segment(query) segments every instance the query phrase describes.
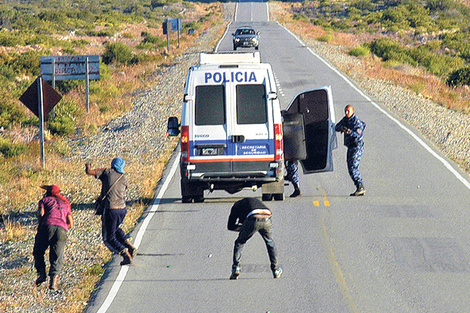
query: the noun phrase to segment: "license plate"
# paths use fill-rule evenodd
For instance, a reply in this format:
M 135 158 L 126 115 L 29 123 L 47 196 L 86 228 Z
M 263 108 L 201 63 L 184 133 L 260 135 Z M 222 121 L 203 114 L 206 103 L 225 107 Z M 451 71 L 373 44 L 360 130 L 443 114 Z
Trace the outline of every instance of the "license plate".
M 202 151 L 202 155 L 218 155 L 218 149 L 216 148 L 203 148 Z

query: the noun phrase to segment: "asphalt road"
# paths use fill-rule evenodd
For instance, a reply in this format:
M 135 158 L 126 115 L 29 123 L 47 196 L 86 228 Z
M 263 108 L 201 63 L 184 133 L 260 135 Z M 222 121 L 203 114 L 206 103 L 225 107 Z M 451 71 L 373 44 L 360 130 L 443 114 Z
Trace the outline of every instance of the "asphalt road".
M 335 171 L 327 173 L 300 176 L 303 196 L 278 202 L 266 202 L 273 212 L 274 237 L 278 247 L 280 264 L 285 272 L 280 279 L 272 279 L 265 247 L 259 235 L 245 245 L 242 261 L 242 272 L 238 281 L 229 280 L 233 247 L 237 234 L 226 230 L 227 219 L 232 203 L 244 196 L 261 197 L 261 192 L 244 191 L 234 195 L 219 191 L 207 195 L 204 203 L 182 204 L 179 189 L 178 155 L 174 155 L 167 168 L 154 205 L 148 209 L 134 236 L 140 252 L 131 266 L 119 267 L 119 257 L 113 261 L 88 312 L 372 312 L 470 312 L 470 215 L 469 208 L 470 186 L 469 177 L 438 152 L 412 128 L 397 119 L 366 96 L 342 75 L 317 56 L 278 23 L 268 21 L 267 3 L 244 2 L 238 4 L 236 17 L 217 49 L 222 52 L 232 50 L 231 34 L 239 25 L 250 25 L 261 32 L 260 49 L 262 60 L 272 64 L 279 86 L 282 106 L 286 107 L 298 92 L 314 87 L 332 85 L 337 120 L 341 119 L 345 104 L 354 104 L 358 117 L 368 124 L 365 133 L 365 153 L 360 166 L 367 191 L 365 197 L 348 197 L 354 188 L 346 169 L 346 152 L 342 138 L 338 138 L 339 148 L 334 151 Z M 293 188 L 289 185 L 284 193 L 290 194 Z M 239 48 L 236 52 L 253 51 Z

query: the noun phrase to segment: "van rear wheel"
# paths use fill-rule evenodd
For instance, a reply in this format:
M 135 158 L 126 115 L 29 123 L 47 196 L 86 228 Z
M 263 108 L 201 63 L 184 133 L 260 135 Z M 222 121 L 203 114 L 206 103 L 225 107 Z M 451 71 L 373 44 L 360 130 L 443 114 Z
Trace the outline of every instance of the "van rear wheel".
M 192 201 L 192 197 L 188 196 L 182 196 L 182 203 L 191 203 Z
M 283 201 L 284 199 L 284 194 L 282 193 L 278 193 L 280 194 L 274 194 L 273 196 L 275 201 Z
M 194 203 L 201 203 L 205 201 L 203 200 L 205 200 L 203 195 L 199 196 L 194 197 Z
M 273 194 L 262 194 L 262 201 L 271 201 L 273 197 Z

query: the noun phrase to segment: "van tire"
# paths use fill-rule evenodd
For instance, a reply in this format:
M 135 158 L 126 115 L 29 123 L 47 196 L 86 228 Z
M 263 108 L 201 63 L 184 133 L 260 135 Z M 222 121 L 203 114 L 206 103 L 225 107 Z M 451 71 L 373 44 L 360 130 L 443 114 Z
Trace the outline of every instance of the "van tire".
M 275 201 L 283 201 L 284 199 L 284 194 L 282 193 L 278 194 L 274 194 L 273 196 Z
M 262 201 L 271 201 L 273 197 L 273 195 L 271 194 L 262 194 Z
M 202 196 L 198 196 L 194 197 L 194 203 L 200 203 L 204 202 L 204 199 L 205 201 L 203 194 Z
M 192 201 L 192 197 L 188 196 L 183 196 L 182 199 L 182 203 L 191 203 Z

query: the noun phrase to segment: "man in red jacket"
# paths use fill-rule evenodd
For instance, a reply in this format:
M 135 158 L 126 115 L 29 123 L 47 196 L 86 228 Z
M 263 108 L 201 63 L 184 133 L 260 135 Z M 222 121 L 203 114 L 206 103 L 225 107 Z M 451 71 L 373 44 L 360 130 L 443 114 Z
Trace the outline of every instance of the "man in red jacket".
M 71 204 L 65 197 L 60 194 L 60 188 L 56 185 L 40 187 L 46 190 L 44 197 L 39 201 L 38 208 L 38 230 L 35 238 L 35 242 L 33 250 L 34 264 L 38 275 L 35 284 L 39 286 L 46 281 L 46 266 L 44 258 L 45 251 L 50 247 L 49 257 L 50 265 L 49 275 L 50 277 L 50 289 L 56 290 L 57 288 L 59 274 L 62 268 L 63 254 L 67 238 L 67 233 L 69 228 L 73 227 L 74 223 L 71 211 Z

